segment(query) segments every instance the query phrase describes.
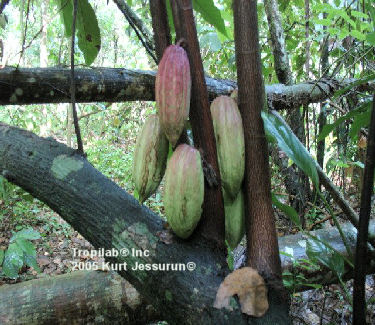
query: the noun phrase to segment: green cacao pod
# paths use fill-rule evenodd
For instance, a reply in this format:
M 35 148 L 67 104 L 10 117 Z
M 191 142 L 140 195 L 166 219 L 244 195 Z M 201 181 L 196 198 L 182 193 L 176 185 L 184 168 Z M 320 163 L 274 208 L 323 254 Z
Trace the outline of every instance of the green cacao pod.
M 235 199 L 240 190 L 242 181 L 244 176 L 245 164 L 245 156 L 244 135 L 241 115 L 235 102 L 234 99 L 227 96 L 218 96 L 212 103 L 210 108 L 212 117 L 215 135 L 220 173 L 223 186 L 228 196 L 233 200 Z
M 190 67 L 188 58 L 184 49 L 177 45 L 170 45 L 164 52 L 158 68 L 155 84 L 155 92 L 156 102 L 159 110 L 160 122 L 164 133 L 174 148 L 183 130 L 189 114 L 190 102 L 191 84 Z
M 139 200 L 142 203 L 154 193 L 158 187 L 164 174 L 165 170 L 168 152 L 168 141 L 161 129 L 158 115 L 155 114 L 148 117 L 137 138 L 135 149 L 133 165 L 133 177 L 136 189 L 139 195 Z
M 182 238 L 186 238 L 190 236 L 194 230 L 200 219 L 202 211 L 202 206 L 204 198 L 204 178 L 200 154 L 198 150 L 186 144 L 180 144 L 177 148 L 170 159 L 167 166 L 165 182 L 164 205 L 166 217 L 169 224 L 176 235 Z
M 243 193 L 241 189 L 234 201 L 228 198 L 224 191 L 223 192 L 224 199 L 225 219 L 225 237 L 227 241 L 229 246 L 233 249 L 237 247 L 243 237 L 245 233 L 244 201 Z

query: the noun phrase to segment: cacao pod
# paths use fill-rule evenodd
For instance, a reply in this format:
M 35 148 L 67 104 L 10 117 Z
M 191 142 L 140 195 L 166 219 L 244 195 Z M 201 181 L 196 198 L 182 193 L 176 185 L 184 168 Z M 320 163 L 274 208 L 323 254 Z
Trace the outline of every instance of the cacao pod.
M 200 154 L 198 150 L 186 144 L 180 144 L 177 148 L 170 159 L 167 165 L 165 181 L 164 206 L 167 220 L 173 231 L 181 238 L 186 238 L 190 236 L 194 230 L 200 219 L 202 211 L 202 206 L 204 198 L 204 178 Z
M 159 185 L 164 174 L 167 158 L 169 146 L 168 145 L 168 141 L 161 129 L 158 115 L 154 114 L 148 117 L 137 138 L 134 155 L 133 168 L 133 178 L 135 183 L 135 187 L 139 195 L 140 202 L 143 203 L 150 195 L 154 193 Z
M 227 196 L 223 190 L 225 217 L 225 237 L 231 249 L 233 249 L 237 247 L 243 237 L 245 233 L 244 200 L 243 196 L 243 192 L 241 189 L 234 201 L 227 197 Z
M 234 200 L 239 192 L 244 175 L 245 165 L 245 156 L 244 135 L 241 115 L 235 102 L 233 99 L 227 96 L 218 96 L 211 104 L 211 113 L 213 122 L 218 158 L 219 168 L 223 187 L 230 198 Z
M 190 102 L 191 84 L 190 67 L 188 58 L 184 49 L 177 45 L 170 45 L 164 52 L 158 68 L 155 84 L 155 92 L 156 102 L 159 110 L 160 122 L 164 133 L 174 148 L 183 130 L 189 114 Z

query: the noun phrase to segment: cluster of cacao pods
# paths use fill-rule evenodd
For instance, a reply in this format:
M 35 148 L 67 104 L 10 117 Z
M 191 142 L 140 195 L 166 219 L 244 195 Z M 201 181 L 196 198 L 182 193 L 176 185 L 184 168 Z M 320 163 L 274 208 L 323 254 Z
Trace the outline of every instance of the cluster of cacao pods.
M 237 104 L 233 98 L 226 96 L 218 96 L 211 104 L 210 108 L 214 129 L 218 159 L 223 191 L 225 214 L 225 236 L 228 243 L 232 249 L 236 247 L 244 235 L 245 231 L 244 204 L 243 194 L 241 189 L 245 168 L 245 155 L 244 136 L 242 120 Z
M 178 45 L 170 45 L 165 51 L 159 65 L 155 85 L 155 95 L 158 114 L 152 115 L 148 118 L 137 139 L 134 160 L 133 176 L 140 201 L 142 202 L 155 192 L 158 187 L 165 171 L 164 209 L 168 222 L 174 232 L 181 238 L 186 238 L 190 236 L 199 222 L 201 216 L 204 197 L 204 181 L 203 170 L 199 151 L 191 146 L 184 144 L 177 146 L 167 164 L 168 140 L 174 149 L 183 131 L 189 114 L 190 102 L 191 82 L 189 61 L 185 50 Z M 211 103 L 211 112 L 214 128 L 219 164 L 224 196 L 226 239 L 230 247 L 235 248 L 244 235 L 244 202 L 241 187 L 244 174 L 244 139 L 242 121 L 236 102 L 228 96 L 220 96 Z

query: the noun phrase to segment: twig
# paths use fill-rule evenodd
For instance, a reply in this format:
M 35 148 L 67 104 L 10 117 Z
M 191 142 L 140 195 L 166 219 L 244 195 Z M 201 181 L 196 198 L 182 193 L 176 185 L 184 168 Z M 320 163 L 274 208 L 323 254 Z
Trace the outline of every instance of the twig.
M 366 324 L 366 314 L 365 291 L 365 284 L 367 247 L 368 228 L 371 209 L 371 197 L 373 192 L 374 180 L 375 158 L 375 94 L 373 100 L 373 104 L 369 130 L 369 133 L 367 149 L 363 184 L 361 196 L 361 203 L 360 214 L 357 238 L 357 242 L 355 258 L 353 302 L 353 325 Z
M 75 36 L 76 24 L 77 12 L 78 0 L 74 0 L 73 17 L 72 29 L 71 48 L 71 86 L 70 90 L 71 94 L 71 99 L 73 114 L 73 118 L 77 140 L 78 152 L 83 155 L 84 155 L 83 147 L 80 130 L 79 126 L 77 113 L 76 108 L 75 90 L 74 67 L 74 56 Z

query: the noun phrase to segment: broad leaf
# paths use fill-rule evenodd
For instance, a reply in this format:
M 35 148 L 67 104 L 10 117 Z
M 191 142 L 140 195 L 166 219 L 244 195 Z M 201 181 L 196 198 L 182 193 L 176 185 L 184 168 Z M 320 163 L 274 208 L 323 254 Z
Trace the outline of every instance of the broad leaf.
M 369 102 L 368 105 L 368 109 L 361 113 L 361 114 L 356 115 L 351 126 L 351 128 L 349 132 L 349 136 L 353 139 L 357 138 L 359 132 L 361 128 L 364 128 L 368 126 L 370 122 L 371 112 L 371 106 Z
M 193 8 L 201 14 L 204 20 L 205 20 L 210 24 L 214 26 L 219 32 L 228 37 L 224 22 L 223 18 L 221 16 L 220 10 L 216 7 L 213 0 L 193 0 Z
M 59 9 L 60 11 L 60 15 L 62 22 L 64 26 L 65 34 L 66 37 L 71 37 L 72 35 L 73 9 L 73 4 L 72 0 L 57 0 L 58 11 Z
M 333 95 L 332 100 L 334 100 L 336 99 L 347 92 L 348 91 L 362 84 L 370 81 L 375 80 L 375 73 L 374 73 L 367 76 L 352 83 L 346 87 L 343 88 L 335 92 L 334 97 Z
M 309 258 L 314 261 L 318 261 L 325 266 L 331 270 L 340 278 L 341 278 L 344 273 L 344 261 L 343 257 L 339 254 L 337 252 L 333 251 L 321 242 L 320 241 L 309 238 L 307 241 L 306 253 Z
M 347 120 L 356 117 L 356 116 L 361 114 L 366 110 L 367 110 L 370 104 L 369 102 L 365 103 L 359 107 L 351 111 L 337 119 L 334 123 L 324 125 L 324 126 L 321 132 L 318 137 L 317 141 L 322 141 L 325 137 L 342 123 Z
M 94 61 L 100 49 L 101 45 L 100 31 L 96 15 L 88 0 L 79 0 L 78 2 L 77 13 L 76 30 L 78 41 L 78 45 L 84 56 L 85 62 L 88 66 Z M 65 35 L 70 38 L 72 34 L 73 14 L 73 0 L 57 0 L 57 4 L 60 11 L 61 18 L 65 29 Z
M 8 249 L 5 254 L 4 261 L 2 266 L 3 270 L 3 272 L 7 277 L 12 278 L 14 279 L 18 277 L 18 273 L 20 269 L 23 265 L 24 264 L 23 257 L 23 253 L 22 251 L 16 243 L 13 243 L 9 245 Z
M 81 51 L 83 52 L 86 64 L 89 65 L 94 61 L 96 57 L 99 52 L 101 46 L 100 31 L 96 15 L 93 9 L 87 0 L 81 0 L 78 2 L 77 19 L 77 29 L 78 45 Z
M 262 111 L 262 116 L 264 123 L 266 133 L 275 138 L 279 146 L 291 160 L 309 176 L 316 187 L 318 188 L 319 180 L 314 160 L 306 149 L 303 145 L 288 127 L 275 116 Z
M 272 197 L 272 201 L 273 205 L 289 217 L 297 226 L 301 226 L 301 223 L 298 214 L 294 208 L 279 201 L 277 197 L 272 193 L 271 192 Z
M 23 229 L 14 234 L 11 238 L 10 242 L 13 242 L 21 238 L 23 239 L 32 240 L 39 239 L 40 237 L 40 236 L 39 232 L 36 231 L 31 228 L 26 228 L 28 229 Z

